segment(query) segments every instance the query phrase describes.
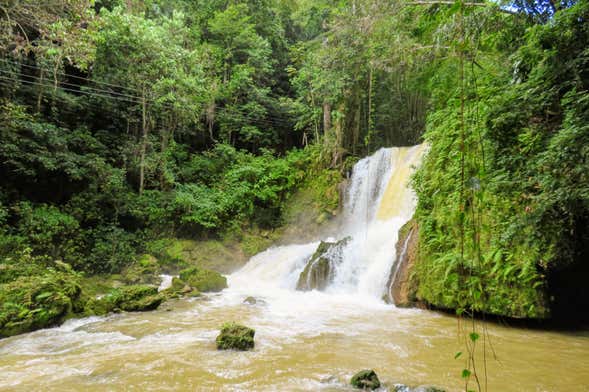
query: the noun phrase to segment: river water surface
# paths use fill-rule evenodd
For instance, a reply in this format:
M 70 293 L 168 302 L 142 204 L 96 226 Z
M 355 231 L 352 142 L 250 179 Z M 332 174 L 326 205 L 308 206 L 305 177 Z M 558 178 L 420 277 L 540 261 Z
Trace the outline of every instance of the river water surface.
M 332 295 L 314 292 L 304 293 L 278 292 L 271 296 L 259 296 L 256 305 L 243 304 L 243 299 L 252 292 L 228 289 L 224 293 L 201 299 L 172 301 L 154 312 L 120 314 L 107 317 L 72 320 L 60 327 L 0 340 L 0 390 L 23 391 L 345 391 L 347 382 L 355 371 L 365 368 L 374 368 L 384 383 L 433 384 L 455 391 L 464 390 L 460 375 L 464 362 L 461 358 L 454 360 L 454 353 L 463 349 L 456 318 L 422 310 L 402 310 L 367 299 Z M 589 391 L 589 332 L 570 333 L 529 330 L 491 324 L 488 328 L 487 344 L 491 343 L 497 358 L 487 349 L 488 391 Z M 220 352 L 215 349 L 214 339 L 221 324 L 229 320 L 238 321 L 256 329 L 256 348 L 250 352 Z

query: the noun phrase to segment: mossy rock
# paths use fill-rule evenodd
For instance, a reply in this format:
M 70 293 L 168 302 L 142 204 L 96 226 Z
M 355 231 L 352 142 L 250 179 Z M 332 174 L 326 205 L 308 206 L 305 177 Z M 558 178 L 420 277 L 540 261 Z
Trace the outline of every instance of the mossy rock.
M 134 285 L 132 286 L 126 286 L 112 290 L 111 292 L 104 296 L 99 298 L 93 298 L 87 302 L 85 310 L 87 314 L 102 315 L 119 310 L 127 311 L 131 312 L 155 310 L 166 299 L 165 295 L 158 293 L 157 288 L 153 286 L 143 285 Z
M 185 282 L 177 277 L 172 278 L 172 283 L 170 287 L 161 293 L 168 298 L 178 298 L 184 296 L 196 297 L 200 296 L 200 292 L 195 288 L 191 287 Z
M 21 276 L 12 282 L 0 285 L 0 337 L 6 337 L 58 325 L 63 322 L 70 313 L 81 308 L 78 302 L 81 297 L 81 289 L 78 279 L 78 275 L 72 272 L 70 267 L 61 263 L 49 269 L 42 275 L 32 276 Z
M 218 292 L 226 288 L 227 288 L 227 281 L 224 276 L 217 272 L 196 267 L 192 267 L 181 271 L 179 276 L 180 280 L 184 281 L 190 286 L 201 292 Z
M 234 323 L 227 323 L 222 326 L 220 334 L 216 337 L 216 345 L 218 350 L 233 350 L 246 351 L 254 348 L 254 342 L 255 330 L 245 326 Z
M 351 379 L 350 383 L 354 388 L 366 390 L 374 390 L 380 388 L 381 384 L 375 371 L 371 369 L 365 369 L 355 374 Z
M 159 275 L 161 272 L 158 261 L 155 257 L 148 254 L 143 254 L 135 263 L 128 267 L 121 273 L 121 278 L 125 284 L 158 284 L 160 279 Z
M 336 242 L 326 242 L 322 241 L 315 252 L 311 257 L 299 277 L 297 284 L 297 290 L 324 290 L 334 278 L 334 267 L 343 261 L 343 249 L 350 240 L 350 236 L 345 238 Z

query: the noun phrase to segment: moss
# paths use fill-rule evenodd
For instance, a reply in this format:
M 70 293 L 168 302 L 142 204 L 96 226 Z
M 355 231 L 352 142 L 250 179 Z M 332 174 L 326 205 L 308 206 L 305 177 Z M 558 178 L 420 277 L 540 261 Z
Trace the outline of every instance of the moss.
M 196 266 L 217 271 L 223 273 L 230 273 L 242 266 L 247 260 L 241 242 L 243 235 L 240 231 L 239 236 L 229 236 L 225 239 L 219 240 L 209 240 L 197 241 L 189 239 L 180 239 L 170 238 L 162 239 L 148 243 L 147 247 L 150 253 L 156 257 L 162 271 L 169 273 L 174 273 L 185 268 Z
M 341 202 L 341 196 L 343 188 L 342 183 L 343 179 L 340 172 L 336 170 L 314 170 L 308 174 L 305 180 L 297 190 L 283 203 L 283 217 L 284 225 L 279 231 L 280 236 L 287 238 L 311 239 L 326 230 L 330 230 L 333 219 L 338 213 Z
M 85 312 L 89 315 L 103 315 L 115 311 L 120 310 L 132 312 L 137 311 L 145 311 L 157 309 L 161 303 L 166 299 L 165 295 L 158 293 L 156 287 L 144 285 L 135 285 L 131 286 L 127 286 L 111 290 L 108 294 L 97 298 L 92 298 L 86 303 Z
M 244 351 L 254 349 L 254 342 L 255 330 L 245 326 L 234 323 L 227 323 L 222 326 L 220 333 L 216 339 L 216 345 L 219 350 L 237 350 Z
M 355 374 L 351 379 L 350 383 L 354 388 L 366 390 L 374 390 L 380 388 L 380 382 L 374 370 L 369 369 L 365 369 Z
M 190 286 L 201 292 L 217 292 L 222 290 L 227 287 L 227 282 L 226 278 L 217 272 L 196 267 L 191 267 L 180 272 L 180 279 L 185 282 Z
M 196 297 L 200 296 L 200 291 L 194 287 L 190 287 L 187 283 L 179 278 L 175 277 L 172 279 L 172 283 L 170 287 L 161 293 L 167 297 L 165 298 L 178 298 L 184 296 Z
M 43 275 L 29 276 L 21 276 L 12 282 L 0 285 L 0 337 L 5 337 L 57 325 L 64 321 L 70 312 L 80 309 L 78 301 L 81 296 L 81 288 L 79 284 L 79 276 L 72 271 L 67 265 L 60 263 L 49 269 Z
M 158 284 L 160 280 L 159 275 L 161 271 L 157 260 L 154 256 L 147 254 L 143 254 L 130 266 L 123 270 L 121 277 L 126 284 Z

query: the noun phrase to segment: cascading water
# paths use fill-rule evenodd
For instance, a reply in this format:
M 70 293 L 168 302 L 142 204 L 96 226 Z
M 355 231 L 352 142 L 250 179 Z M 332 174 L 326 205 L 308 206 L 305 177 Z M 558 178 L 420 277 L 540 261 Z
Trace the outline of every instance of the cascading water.
M 384 292 L 391 266 L 395 259 L 395 248 L 399 228 L 411 218 L 415 207 L 415 197 L 413 191 L 407 185 L 414 167 L 418 165 L 425 150 L 424 145 L 410 147 L 384 148 L 358 162 L 354 167 L 344 203 L 344 218 L 337 239 L 349 238 L 345 243 L 338 246 L 325 253 L 324 257 L 330 260 L 330 279 L 324 291 L 331 294 L 353 294 L 380 300 Z M 244 289 L 256 287 L 279 288 L 294 290 L 307 262 L 316 250 L 318 242 L 304 245 L 295 245 L 272 248 L 253 257 L 245 267 L 230 277 L 230 286 L 234 289 Z

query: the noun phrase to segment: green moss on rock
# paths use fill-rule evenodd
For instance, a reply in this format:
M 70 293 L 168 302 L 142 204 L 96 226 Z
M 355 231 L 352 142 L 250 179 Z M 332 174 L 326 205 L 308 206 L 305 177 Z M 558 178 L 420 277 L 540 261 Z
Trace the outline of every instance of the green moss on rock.
M 374 390 L 379 388 L 381 384 L 379 380 L 375 371 L 370 369 L 366 369 L 360 371 L 354 375 L 351 379 L 350 383 L 354 388 L 366 390 Z
M 196 267 L 192 267 L 181 271 L 179 278 L 190 286 L 201 292 L 217 292 L 222 290 L 227 287 L 227 282 L 226 278 L 217 272 Z
M 216 345 L 218 350 L 237 350 L 244 351 L 254 349 L 254 342 L 255 330 L 245 326 L 234 323 L 227 323 L 222 326 L 220 333 L 216 339 Z
M 172 283 L 170 287 L 162 292 L 167 298 L 178 298 L 185 295 L 189 296 L 194 297 L 200 296 L 200 292 L 195 288 L 191 287 L 185 282 L 177 277 L 172 278 Z
M 0 284 L 0 337 L 5 337 L 57 325 L 64 321 L 69 313 L 79 308 L 78 302 L 81 296 L 81 290 L 78 277 L 67 265 L 60 263 L 45 271 L 44 275 L 28 276 L 21 276 L 9 283 Z
M 141 285 L 135 285 L 131 286 L 126 286 L 111 290 L 108 294 L 98 298 L 94 298 L 88 301 L 85 308 L 86 314 L 102 315 L 119 310 L 132 312 L 137 311 L 147 311 L 157 309 L 161 303 L 166 299 L 165 295 L 158 293 L 157 288 L 153 286 Z
M 143 254 L 138 260 L 122 272 L 121 277 L 126 284 L 150 284 L 154 285 L 159 283 L 160 279 L 159 275 L 161 272 L 158 261 L 154 256 L 147 254 Z

